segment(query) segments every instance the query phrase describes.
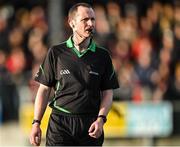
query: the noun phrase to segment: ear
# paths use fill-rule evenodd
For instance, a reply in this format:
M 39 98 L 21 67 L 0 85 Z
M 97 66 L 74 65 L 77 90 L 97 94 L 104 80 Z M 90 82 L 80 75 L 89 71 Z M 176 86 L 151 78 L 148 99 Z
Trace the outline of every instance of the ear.
M 71 28 L 74 28 L 74 24 L 72 19 L 68 19 L 68 22 Z
M 69 24 L 71 28 L 74 28 L 74 24 L 72 22 Z

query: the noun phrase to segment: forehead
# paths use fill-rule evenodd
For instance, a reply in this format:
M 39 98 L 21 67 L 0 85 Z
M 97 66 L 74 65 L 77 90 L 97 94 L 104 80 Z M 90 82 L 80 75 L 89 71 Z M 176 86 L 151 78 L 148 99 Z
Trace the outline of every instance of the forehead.
M 91 17 L 95 18 L 95 14 L 92 8 L 82 7 L 84 6 L 79 6 L 76 13 L 76 18 L 83 18 L 90 17 L 93 18 Z

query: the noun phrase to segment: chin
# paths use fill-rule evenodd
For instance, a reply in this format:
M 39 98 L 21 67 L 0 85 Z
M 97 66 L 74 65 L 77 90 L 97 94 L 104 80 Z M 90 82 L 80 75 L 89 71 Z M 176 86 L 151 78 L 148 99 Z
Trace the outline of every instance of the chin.
M 87 38 L 92 36 L 90 35 L 92 34 L 88 34 L 84 36 Z

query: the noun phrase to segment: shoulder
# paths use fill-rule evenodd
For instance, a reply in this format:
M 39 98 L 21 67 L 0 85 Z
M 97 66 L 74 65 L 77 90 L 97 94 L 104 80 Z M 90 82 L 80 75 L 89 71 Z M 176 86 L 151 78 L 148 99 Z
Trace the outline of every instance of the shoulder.
M 107 49 L 101 46 L 98 46 L 97 44 L 96 49 L 97 53 L 100 54 L 105 57 L 109 58 L 110 56 L 110 51 Z
M 59 50 L 64 50 L 62 49 L 66 48 L 66 41 L 63 42 L 59 44 L 55 45 L 54 45 L 50 48 L 52 51 Z
M 57 52 L 60 53 L 64 51 L 66 47 L 66 42 L 62 42 L 62 43 L 55 45 L 51 46 L 49 49 L 49 53 L 56 54 Z

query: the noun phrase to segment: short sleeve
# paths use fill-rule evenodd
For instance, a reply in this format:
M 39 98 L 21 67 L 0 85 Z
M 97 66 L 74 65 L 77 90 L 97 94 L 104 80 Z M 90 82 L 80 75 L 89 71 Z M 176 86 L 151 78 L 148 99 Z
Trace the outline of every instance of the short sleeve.
M 50 87 L 54 86 L 55 81 L 54 62 L 54 58 L 52 49 L 50 48 L 48 51 L 48 52 L 42 64 L 40 65 L 39 70 L 35 77 L 35 81 L 36 81 L 42 84 Z
M 114 70 L 114 68 L 112 62 L 112 61 L 109 55 L 107 55 L 107 57 L 106 61 L 107 61 L 105 65 L 105 70 L 101 80 L 101 90 L 114 89 L 119 88 L 119 84 L 117 79 L 116 74 Z

